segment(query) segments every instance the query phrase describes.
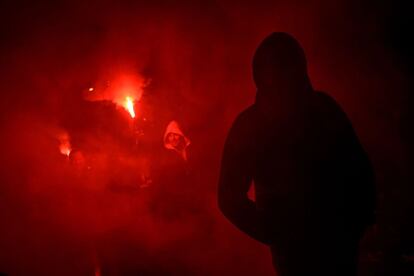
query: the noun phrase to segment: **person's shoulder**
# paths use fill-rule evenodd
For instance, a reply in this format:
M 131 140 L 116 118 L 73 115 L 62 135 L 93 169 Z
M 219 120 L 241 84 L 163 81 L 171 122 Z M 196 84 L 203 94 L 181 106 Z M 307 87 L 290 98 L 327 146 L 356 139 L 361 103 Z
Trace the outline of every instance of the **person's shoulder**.
M 353 127 L 351 122 L 347 115 L 335 99 L 330 96 L 326 93 L 322 92 L 315 92 L 314 96 L 315 100 L 315 103 L 319 120 L 327 127 L 333 131 L 338 131 L 341 135 L 345 132 L 353 132 Z
M 250 106 L 238 114 L 234 121 L 232 125 L 232 129 L 242 130 L 243 129 L 249 128 L 253 123 L 256 114 L 254 106 Z
M 253 106 L 250 106 L 238 114 L 231 126 L 228 133 L 227 138 L 227 142 L 234 145 L 240 145 L 245 143 L 249 138 L 253 132 L 254 125 L 255 111 Z
M 319 91 L 315 91 L 313 94 L 314 103 L 320 107 L 329 108 L 337 108 L 341 109 L 339 105 L 336 101 L 335 99 L 325 92 Z
M 256 111 L 254 105 L 252 105 L 250 106 L 241 112 L 239 113 L 234 122 L 235 123 L 240 123 L 242 124 L 255 119 Z
M 324 115 L 328 116 L 332 119 L 348 120 L 346 113 L 344 112 L 342 108 L 336 100 L 332 97 L 326 93 L 321 91 L 315 91 L 313 97 L 314 99 L 313 103 L 315 108 Z

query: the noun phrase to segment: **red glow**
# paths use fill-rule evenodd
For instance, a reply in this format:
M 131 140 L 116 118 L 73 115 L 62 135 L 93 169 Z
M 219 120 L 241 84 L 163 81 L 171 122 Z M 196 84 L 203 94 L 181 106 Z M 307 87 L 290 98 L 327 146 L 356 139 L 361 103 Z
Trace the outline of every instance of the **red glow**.
M 71 149 L 70 145 L 64 144 L 62 145 L 60 145 L 60 150 L 61 154 L 65 155 L 69 157 L 70 153 L 71 153 Z
M 108 76 L 97 81 L 94 86 L 91 86 L 86 89 L 87 92 L 94 92 L 92 93 L 85 93 L 84 96 L 86 100 L 91 101 L 98 101 L 107 100 L 112 101 L 121 106 L 124 106 L 124 104 L 126 97 L 129 97 L 135 101 L 139 101 L 142 95 L 147 82 L 143 77 L 136 73 L 117 72 L 113 75 Z
M 57 137 L 60 143 L 59 145 L 59 149 L 60 153 L 68 157 L 69 157 L 70 154 L 72 150 L 69 134 L 63 131 L 64 132 L 59 133 Z
M 111 100 L 118 105 L 123 107 L 130 114 L 131 118 L 136 118 L 136 113 L 134 107 L 134 103 L 140 100 L 143 92 L 143 79 L 136 76 L 128 75 L 122 75 L 115 79 L 111 86 L 109 90 L 111 95 Z
M 84 94 L 84 98 L 89 101 L 111 101 L 123 108 L 130 114 L 131 118 L 135 118 L 137 115 L 133 105 L 141 99 L 143 92 L 143 90 L 148 83 L 142 76 L 136 73 L 118 72 L 104 79 L 102 79 L 97 81 L 96 86 L 92 86 L 86 89 L 87 93 Z

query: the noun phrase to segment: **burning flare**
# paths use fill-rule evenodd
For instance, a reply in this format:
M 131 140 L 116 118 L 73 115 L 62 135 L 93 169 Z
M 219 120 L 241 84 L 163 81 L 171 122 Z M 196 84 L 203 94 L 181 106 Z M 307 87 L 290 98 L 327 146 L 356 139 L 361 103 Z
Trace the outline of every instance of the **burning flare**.
M 71 148 L 69 144 L 61 144 L 60 146 L 60 150 L 61 154 L 65 155 L 65 156 L 69 157 L 71 152 Z
M 68 134 L 69 133 L 63 132 L 59 134 L 58 137 L 60 143 L 59 147 L 60 153 L 68 157 L 69 157 L 70 153 L 71 153 L 72 149 L 70 141 L 70 138 Z
M 134 109 L 134 102 L 132 98 L 130 97 L 126 97 L 125 100 L 124 108 L 127 110 L 132 118 L 135 118 L 136 115 Z

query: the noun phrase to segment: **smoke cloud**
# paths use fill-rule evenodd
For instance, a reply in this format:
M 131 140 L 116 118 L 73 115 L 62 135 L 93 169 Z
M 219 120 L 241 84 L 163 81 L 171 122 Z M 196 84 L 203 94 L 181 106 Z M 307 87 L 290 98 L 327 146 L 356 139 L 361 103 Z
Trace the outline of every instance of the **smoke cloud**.
M 407 166 L 406 150 L 399 134 L 407 92 L 407 77 L 401 72 L 385 42 L 384 28 L 387 6 L 361 4 L 357 1 L 256 1 L 252 3 L 236 2 L 228 0 L 196 2 L 192 1 L 90 1 L 45 1 L 29 3 L 5 2 L 1 8 L 1 116 L 0 127 L 2 152 L 0 159 L 0 271 L 12 275 L 213 275 L 273 275 L 269 250 L 240 233 L 223 218 L 216 208 L 215 194 L 222 146 L 229 127 L 237 114 L 254 102 L 255 89 L 251 74 L 251 59 L 256 47 L 265 36 L 274 31 L 284 31 L 293 34 L 302 44 L 307 55 L 310 77 L 315 89 L 325 91 L 338 101 L 350 118 L 375 167 L 381 195 L 386 194 L 389 184 L 406 182 Z M 156 213 L 151 205 L 155 198 L 147 188 L 138 188 L 130 183 L 142 183 L 151 167 L 145 158 L 137 158 L 134 126 L 130 117 L 120 104 L 127 95 L 117 93 L 125 87 L 134 87 L 135 108 L 138 117 L 146 122 L 147 129 L 142 139 L 147 145 L 146 154 L 154 148 L 162 148 L 162 140 L 167 122 L 177 120 L 192 142 L 188 154 L 194 192 L 185 194 L 198 204 L 194 210 L 174 219 Z M 71 158 L 61 152 L 62 144 L 70 145 Z M 162 195 L 156 200 L 167 201 Z

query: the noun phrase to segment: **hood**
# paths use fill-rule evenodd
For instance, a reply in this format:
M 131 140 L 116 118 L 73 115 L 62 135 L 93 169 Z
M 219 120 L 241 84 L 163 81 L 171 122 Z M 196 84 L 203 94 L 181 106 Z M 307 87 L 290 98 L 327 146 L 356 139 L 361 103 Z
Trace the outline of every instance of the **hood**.
M 286 33 L 280 32 L 275 32 L 264 39 L 255 52 L 253 60 L 253 77 L 257 88 L 258 94 L 267 94 L 272 97 L 277 95 L 269 95 L 270 94 L 280 94 L 281 97 L 295 97 L 299 93 L 306 90 L 311 87 L 307 73 L 307 63 L 304 51 L 298 41 L 292 36 Z
M 173 120 L 168 124 L 165 132 L 163 142 L 164 140 L 164 147 L 168 149 L 176 151 L 182 156 L 184 160 L 187 160 L 187 155 L 186 150 L 187 148 L 190 144 L 191 143 L 189 139 L 185 136 L 177 122 Z M 184 148 L 180 150 L 176 148 L 167 141 L 167 137 L 170 133 L 179 135 L 180 136 L 184 139 Z

